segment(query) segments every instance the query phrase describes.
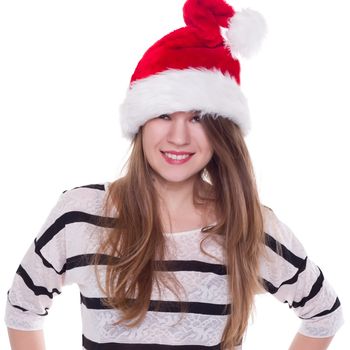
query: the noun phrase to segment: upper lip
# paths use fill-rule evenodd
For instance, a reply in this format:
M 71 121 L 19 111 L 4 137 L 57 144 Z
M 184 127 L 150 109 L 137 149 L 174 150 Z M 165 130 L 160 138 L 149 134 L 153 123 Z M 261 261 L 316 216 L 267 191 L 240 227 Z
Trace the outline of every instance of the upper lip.
M 166 151 L 162 151 L 160 152 L 167 153 L 168 153 L 176 155 L 186 155 L 190 154 L 191 155 L 195 153 L 193 152 L 178 151 L 168 150 L 164 150 Z

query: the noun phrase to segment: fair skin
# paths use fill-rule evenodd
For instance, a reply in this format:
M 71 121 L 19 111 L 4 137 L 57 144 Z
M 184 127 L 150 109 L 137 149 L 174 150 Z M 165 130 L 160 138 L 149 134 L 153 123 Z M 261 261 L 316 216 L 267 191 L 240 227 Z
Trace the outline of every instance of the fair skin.
M 194 112 L 176 112 L 169 115 L 164 115 L 150 120 L 143 126 L 142 136 L 143 148 L 148 162 L 153 170 L 153 176 L 155 187 L 159 195 L 162 202 L 161 210 L 166 232 L 175 232 L 188 230 L 200 227 L 215 221 L 213 216 L 206 217 L 204 221 L 204 215 L 197 210 L 193 204 L 193 185 L 198 172 L 203 169 L 213 156 L 213 149 L 206 135 L 198 117 Z M 193 154 L 187 162 L 183 164 L 169 164 L 164 157 L 161 151 L 172 151 L 189 152 Z
M 24 331 L 8 328 L 8 332 L 11 348 L 13 350 L 45 350 L 44 334 L 42 330 L 32 331 Z
M 297 333 L 289 349 L 290 350 L 326 350 L 331 342 L 333 338 L 334 337 L 318 338 L 314 338 L 305 336 L 299 333 Z
M 175 232 L 189 230 L 214 222 L 215 217 L 205 217 L 194 208 L 192 198 L 194 180 L 196 175 L 210 160 L 213 154 L 213 150 L 200 123 L 192 112 L 177 112 L 169 115 L 169 117 L 155 118 L 145 124 L 143 130 L 143 146 L 146 157 L 154 172 L 155 186 L 165 208 L 163 214 L 165 227 L 167 232 Z M 43 331 L 21 331 L 8 328 L 9 337 L 12 350 L 45 350 Z M 313 338 L 297 333 L 291 345 L 288 350 L 326 350 L 333 337 L 321 338 Z M 194 154 L 190 160 L 183 164 L 169 164 L 165 160 L 160 150 L 188 151 Z

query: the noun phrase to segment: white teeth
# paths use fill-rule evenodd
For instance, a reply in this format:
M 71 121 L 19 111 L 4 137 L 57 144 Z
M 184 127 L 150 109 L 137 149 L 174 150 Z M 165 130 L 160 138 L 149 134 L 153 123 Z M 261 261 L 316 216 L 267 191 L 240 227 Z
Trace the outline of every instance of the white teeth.
M 181 160 L 189 157 L 191 155 L 187 154 L 189 155 L 174 155 L 169 153 L 165 153 L 165 155 L 169 158 L 176 160 Z

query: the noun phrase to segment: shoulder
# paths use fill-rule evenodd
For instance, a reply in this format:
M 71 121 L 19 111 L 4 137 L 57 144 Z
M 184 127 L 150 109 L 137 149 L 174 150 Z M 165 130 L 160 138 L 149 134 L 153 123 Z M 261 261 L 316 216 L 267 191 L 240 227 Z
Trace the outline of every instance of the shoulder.
M 299 256 L 305 257 L 305 252 L 304 248 L 298 238 L 290 227 L 290 226 L 280 219 L 278 215 L 270 208 L 266 206 L 262 206 L 262 210 L 264 226 L 265 240 L 267 247 L 268 247 L 276 252 L 276 250 L 290 251 Z M 278 245 L 280 248 L 278 250 Z
M 277 293 L 282 285 L 294 282 L 293 281 L 293 277 L 297 276 L 299 271 L 305 270 L 307 256 L 305 250 L 292 231 L 285 223 L 281 221 L 274 211 L 270 208 L 264 206 L 262 210 L 264 226 L 265 244 L 264 250 L 260 260 L 260 275 L 264 282 L 264 288 L 268 291 L 273 294 Z M 288 283 L 284 281 L 289 281 Z
M 79 185 L 63 191 L 60 195 L 57 205 L 64 207 L 66 211 L 80 211 L 89 212 L 93 213 L 102 209 L 104 203 L 107 195 L 110 182 L 102 182 L 104 183 L 87 184 L 83 185 Z
M 87 244 L 87 233 L 93 233 L 95 228 L 103 226 L 110 227 L 111 225 L 109 218 L 105 219 L 102 215 L 103 211 L 103 205 L 108 183 L 102 183 L 100 184 L 92 184 L 77 186 L 62 192 L 55 204 L 51 209 L 39 231 L 35 239 L 35 252 L 50 265 L 53 264 L 53 258 L 56 258 L 56 265 L 59 266 L 65 258 L 65 254 L 71 254 L 75 251 L 80 253 Z
M 272 209 L 265 207 L 263 210 L 264 230 L 265 238 L 265 246 L 264 253 L 261 258 L 260 272 L 265 281 L 270 281 L 266 284 L 270 286 L 269 291 L 276 291 L 277 289 L 271 287 L 272 285 L 277 286 L 288 280 L 292 281 L 293 276 L 298 276 L 298 273 L 302 271 L 306 268 L 307 258 L 307 253 L 302 244 L 289 226 L 280 219 Z
M 265 249 L 260 262 L 260 271 L 269 291 L 274 293 L 279 289 L 275 287 L 284 283 L 292 283 L 293 279 L 301 272 L 305 270 L 307 261 L 307 253 L 302 244 L 292 230 L 282 221 L 279 218 L 273 210 L 265 206 L 263 209 L 264 230 L 265 238 Z

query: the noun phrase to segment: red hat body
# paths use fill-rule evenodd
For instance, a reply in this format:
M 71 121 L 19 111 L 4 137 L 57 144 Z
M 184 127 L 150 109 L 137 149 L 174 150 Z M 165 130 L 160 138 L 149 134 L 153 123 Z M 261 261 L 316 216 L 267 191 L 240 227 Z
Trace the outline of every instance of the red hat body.
M 184 27 L 170 33 L 158 41 L 147 50 L 142 58 L 139 62 L 131 78 L 131 83 L 137 80 L 171 69 L 177 69 L 181 70 L 189 68 L 194 68 L 215 69 L 220 70 L 223 74 L 228 73 L 235 78 L 238 84 L 240 83 L 240 65 L 238 60 L 233 58 L 229 49 L 225 46 L 224 41 L 220 35 L 220 40 L 216 46 L 210 47 L 204 46 L 197 33 L 196 28 Z

